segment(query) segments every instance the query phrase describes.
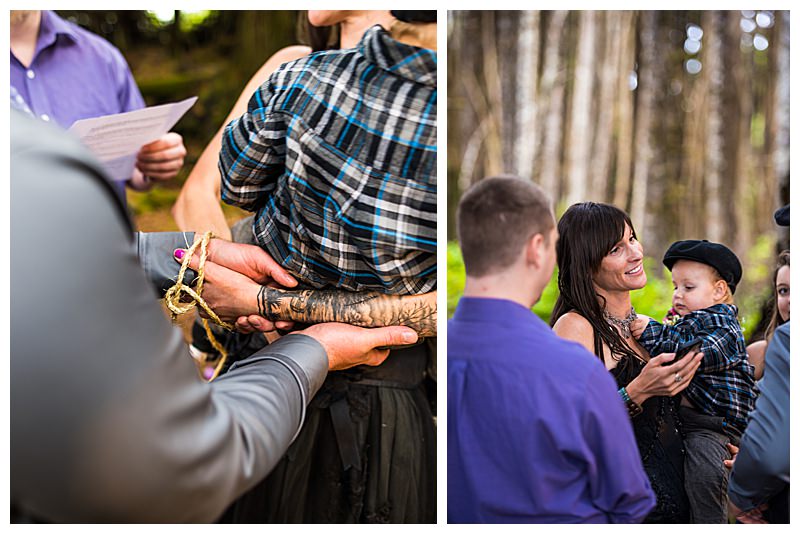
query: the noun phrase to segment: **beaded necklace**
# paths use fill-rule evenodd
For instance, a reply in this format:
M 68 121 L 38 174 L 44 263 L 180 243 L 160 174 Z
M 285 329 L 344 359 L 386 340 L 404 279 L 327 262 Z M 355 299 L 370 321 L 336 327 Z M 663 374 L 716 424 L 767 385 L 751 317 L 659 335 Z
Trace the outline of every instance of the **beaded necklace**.
M 616 326 L 619 328 L 623 339 L 631 339 L 631 333 L 630 326 L 637 318 L 637 314 L 632 306 L 626 318 L 620 319 L 609 314 L 607 310 L 603 309 L 603 317 L 609 325 Z

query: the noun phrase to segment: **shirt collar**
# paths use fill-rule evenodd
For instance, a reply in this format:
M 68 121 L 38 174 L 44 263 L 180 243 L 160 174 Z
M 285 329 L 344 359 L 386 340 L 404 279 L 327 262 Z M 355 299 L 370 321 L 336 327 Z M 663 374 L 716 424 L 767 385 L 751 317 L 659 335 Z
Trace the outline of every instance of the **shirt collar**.
M 436 87 L 437 56 L 435 51 L 404 44 L 391 38 L 388 32 L 378 24 L 365 32 L 357 47 L 368 60 L 382 68 L 403 77 L 422 84 Z
M 59 35 L 63 35 L 75 42 L 79 39 L 75 27 L 52 11 L 47 10 L 43 10 L 41 14 L 41 20 L 39 34 L 37 41 L 36 54 L 55 43 Z

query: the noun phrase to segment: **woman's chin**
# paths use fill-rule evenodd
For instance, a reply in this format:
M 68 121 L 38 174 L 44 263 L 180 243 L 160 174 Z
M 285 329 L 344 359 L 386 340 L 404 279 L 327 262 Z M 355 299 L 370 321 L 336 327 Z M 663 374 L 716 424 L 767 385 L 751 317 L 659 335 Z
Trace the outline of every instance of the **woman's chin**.
M 636 290 L 644 288 L 647 282 L 647 278 L 646 274 L 643 269 L 639 274 L 629 277 L 629 286 L 630 290 Z

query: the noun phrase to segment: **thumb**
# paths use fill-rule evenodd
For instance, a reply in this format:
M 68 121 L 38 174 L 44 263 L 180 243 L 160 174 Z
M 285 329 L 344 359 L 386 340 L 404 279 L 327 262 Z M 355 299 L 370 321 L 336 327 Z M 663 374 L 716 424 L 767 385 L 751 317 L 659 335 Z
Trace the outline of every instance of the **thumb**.
M 288 288 L 295 287 L 298 283 L 296 279 L 291 275 L 270 256 L 265 254 L 256 265 L 257 272 L 262 276 L 261 280 L 270 278 L 282 286 Z
M 386 347 L 412 344 L 417 342 L 418 336 L 414 330 L 408 327 L 402 326 L 390 326 L 368 329 L 367 332 L 366 340 L 370 345 L 370 347 Z

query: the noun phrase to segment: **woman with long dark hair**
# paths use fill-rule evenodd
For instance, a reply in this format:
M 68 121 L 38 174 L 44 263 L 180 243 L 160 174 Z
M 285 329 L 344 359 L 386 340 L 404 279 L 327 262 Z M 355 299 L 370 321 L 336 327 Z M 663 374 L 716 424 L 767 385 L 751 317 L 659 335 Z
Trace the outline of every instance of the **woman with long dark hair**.
M 767 347 L 776 329 L 790 319 L 790 250 L 785 250 L 780 253 L 773 275 L 773 299 L 770 319 L 763 338 L 748 345 L 747 349 L 749 362 L 755 367 L 754 374 L 756 380 L 760 380 L 764 372 L 764 359 Z
M 564 214 L 558 224 L 559 240 L 556 248 L 559 271 L 558 282 L 560 293 L 552 314 L 551 323 L 556 334 L 579 343 L 600 358 L 619 385 L 621 398 L 627 405 L 643 464 L 657 498 L 657 505 L 645 522 L 672 523 L 689 522 L 689 507 L 683 483 L 683 462 L 684 454 L 676 401 L 673 397 L 687 387 L 699 365 L 702 355 L 694 353 L 672 364 L 673 354 L 663 354 L 652 358 L 636 341 L 629 328 L 637 316 L 631 304 L 630 291 L 643 288 L 647 281 L 643 263 L 643 250 L 628 215 L 614 206 L 590 202 L 574 204 Z

